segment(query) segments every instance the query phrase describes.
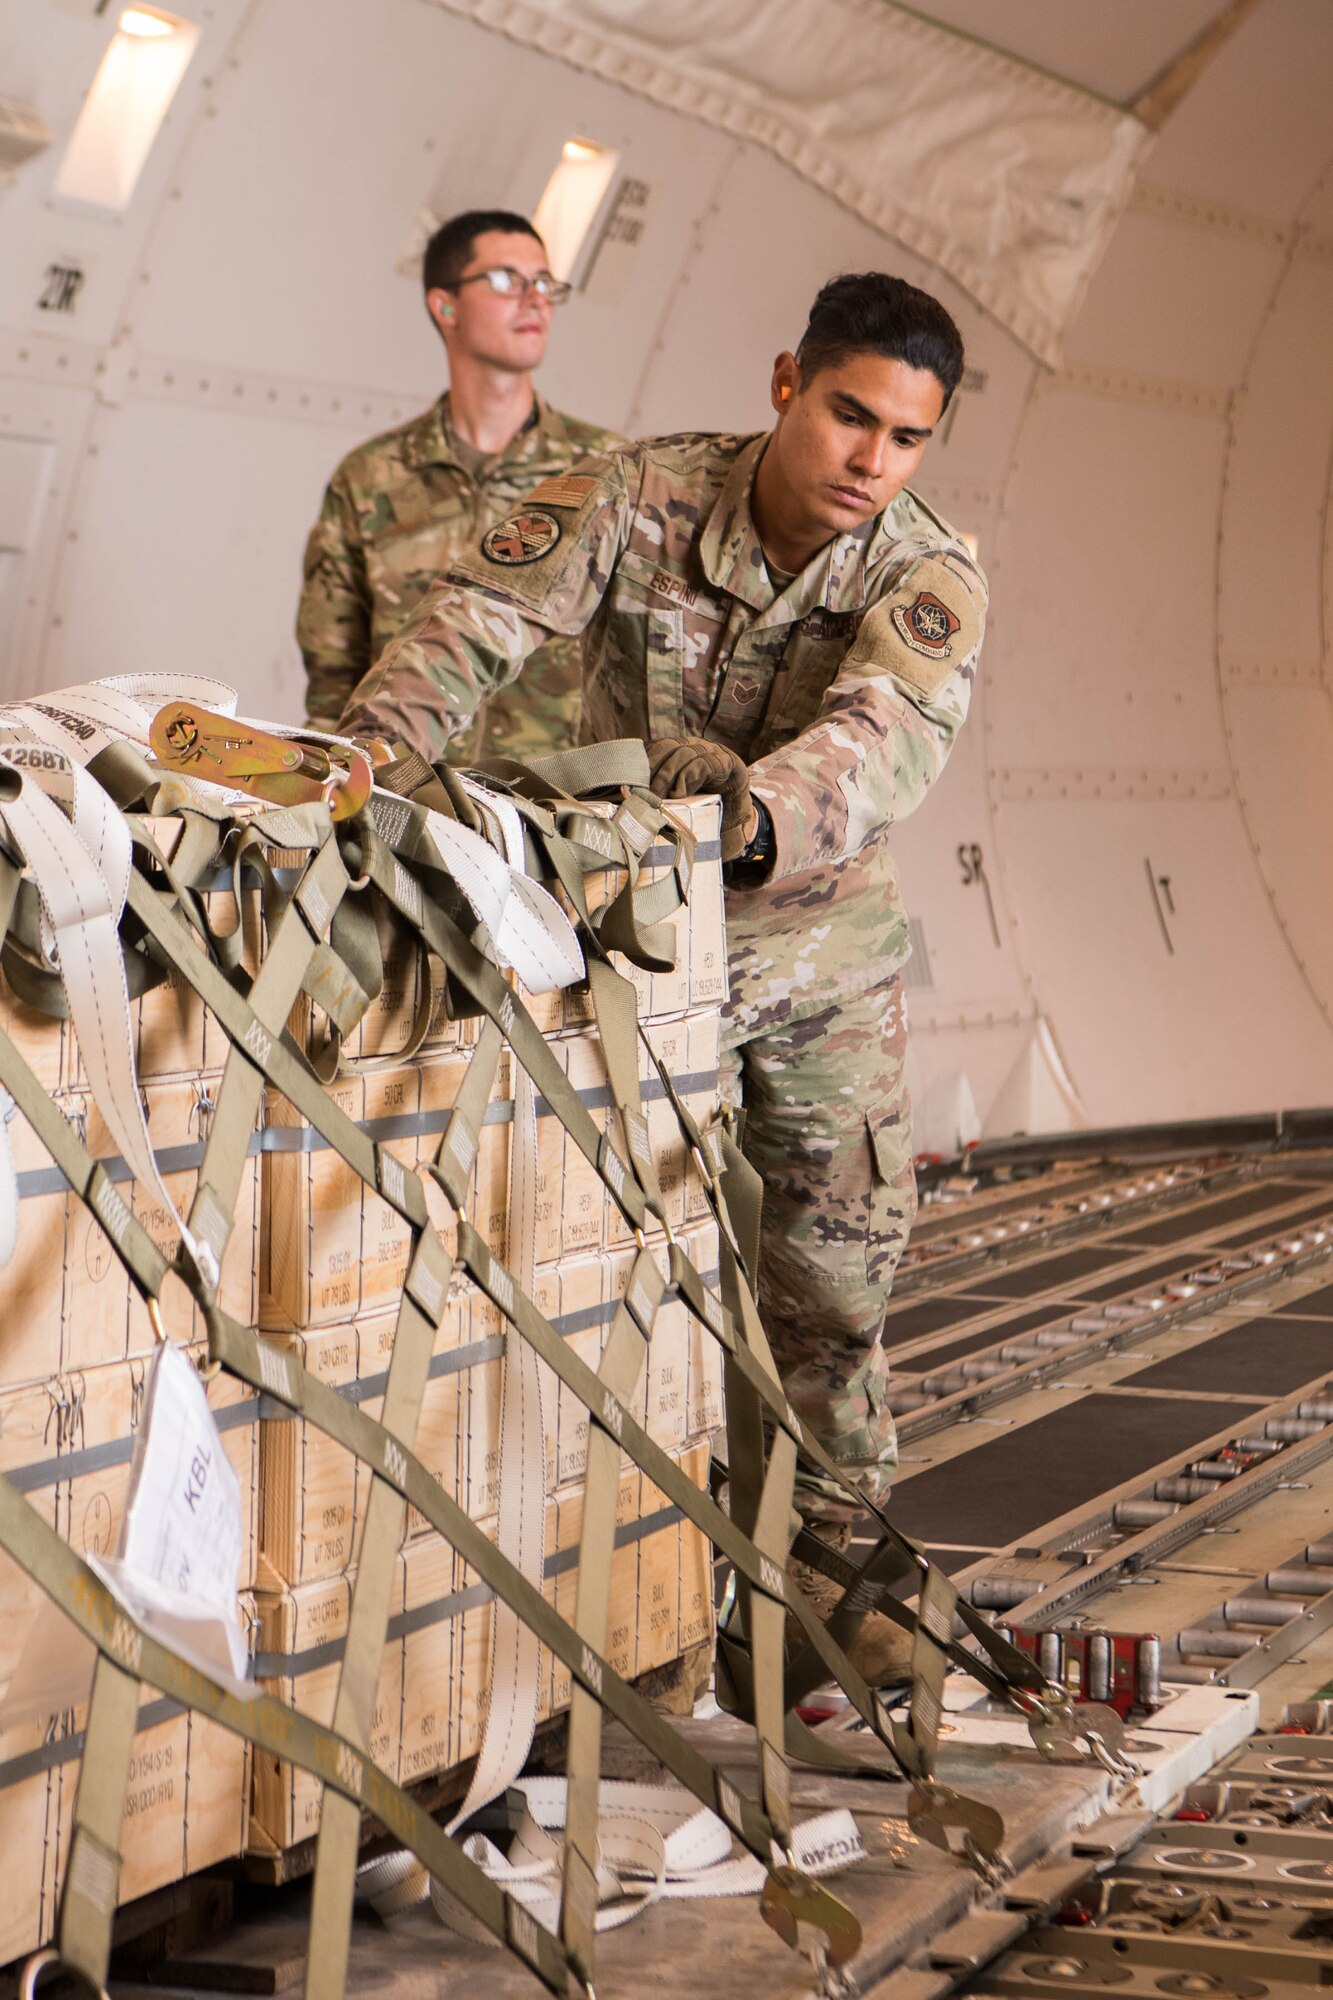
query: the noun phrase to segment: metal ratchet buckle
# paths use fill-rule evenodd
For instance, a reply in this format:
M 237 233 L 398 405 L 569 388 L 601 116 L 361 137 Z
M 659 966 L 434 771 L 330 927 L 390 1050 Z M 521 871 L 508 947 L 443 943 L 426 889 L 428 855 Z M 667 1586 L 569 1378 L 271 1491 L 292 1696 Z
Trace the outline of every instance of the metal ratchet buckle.
M 165 769 L 223 784 L 282 808 L 317 802 L 327 805 L 334 821 L 352 817 L 367 804 L 373 785 L 372 765 L 385 761 L 388 747 L 375 742 L 365 750 L 337 744 L 313 744 L 274 734 L 186 702 L 173 702 L 160 709 L 149 727 L 149 742 L 158 761 Z
M 820 1991 L 826 2000 L 841 2000 L 858 1992 L 853 1979 L 842 1970 L 860 1947 L 862 1936 L 860 1921 L 848 1907 L 797 1866 L 792 1855 L 786 1863 L 770 1869 L 761 1897 L 760 1912 L 763 1919 L 791 1949 L 803 1951 L 813 1962 Z M 810 1945 L 802 1945 L 801 1926 L 809 1926 L 816 1935 Z
M 988 1882 L 998 1883 L 1008 1871 L 1000 1855 L 1005 1832 L 1003 1818 L 996 1809 L 956 1791 L 932 1777 L 921 1775 L 915 1779 L 909 1799 L 907 1819 L 910 1832 L 958 1859 L 947 1832 L 951 1826 L 962 1831 L 960 1856 Z
M 1028 1716 L 1028 1727 L 1034 1743 L 1042 1757 L 1050 1761 L 1096 1762 L 1114 1778 L 1127 1779 L 1139 1776 L 1138 1769 L 1125 1753 L 1125 1731 L 1122 1719 L 1114 1709 L 1098 1703 L 1075 1704 L 1069 1701 L 1047 1705 Z

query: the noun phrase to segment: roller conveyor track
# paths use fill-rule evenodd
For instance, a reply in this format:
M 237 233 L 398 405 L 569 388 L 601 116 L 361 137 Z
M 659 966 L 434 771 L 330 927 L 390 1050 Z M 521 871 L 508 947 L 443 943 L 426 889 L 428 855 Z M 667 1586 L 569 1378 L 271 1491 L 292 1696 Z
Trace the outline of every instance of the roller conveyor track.
M 1033 1251 L 1133 1231 L 1140 1243 L 1166 1242 L 1223 1225 L 1230 1217 L 1281 1204 L 1302 1192 L 1295 1168 L 1274 1185 L 1262 1180 L 1253 1161 L 1225 1159 L 1134 1171 L 1123 1166 L 1083 1180 L 1043 1182 L 1018 1201 L 1000 1201 L 997 1190 L 982 1191 L 941 1214 L 936 1203 L 914 1230 L 895 1285 L 899 1297 L 947 1283 L 976 1271 L 993 1271 L 1029 1257 Z
M 1212 1699 L 1257 1700 L 1261 1730 L 1164 1802 L 1150 1790 L 995 1891 L 956 1931 L 937 1935 L 905 1969 L 870 1990 L 882 2000 L 920 2000 L 952 1990 L 1017 1999 L 1062 1990 L 1103 2000 L 1112 1986 L 1131 2000 L 1301 2000 L 1333 1984 L 1333 1704 L 1317 1697 L 1333 1691 L 1333 1162 L 1314 1157 L 1155 1165 L 1156 1188 L 1112 1160 L 1079 1187 L 1034 1180 L 1031 1195 L 968 1214 L 964 1199 L 949 1204 L 952 1233 L 937 1229 L 886 1323 L 903 1457 L 890 1514 L 925 1543 L 969 1601 L 1018 1633 L 1076 1695 L 1114 1698 L 1107 1658 L 1133 1659 L 1137 1639 L 1152 1673 L 1130 1689 L 1178 1702 L 1191 1687 Z M 1000 1718 L 955 1692 L 957 1735 L 975 1757 L 1021 1755 Z M 1149 1770 L 1163 1741 L 1130 1694 L 1129 1746 Z
M 963 1990 L 1006 2000 L 1031 2000 L 1054 1991 L 1103 2000 L 1111 1987 L 1128 2000 L 1191 2000 L 1214 1994 L 1221 2000 L 1298 2000 L 1328 1990 L 1333 1959 L 1333 1749 L 1328 1702 L 1294 1706 L 1279 1732 L 1254 1734 L 1145 1825 L 1119 1853 L 1108 1853 L 1076 1884 L 1066 1883 L 1037 1923 L 1001 1953 Z
M 1027 1184 L 979 1191 L 973 1228 L 966 1196 L 947 1203 L 953 1234 L 932 1236 L 931 1250 L 968 1251 L 973 1260 L 961 1282 L 945 1257 L 890 1312 L 886 1327 L 903 1464 L 890 1509 L 899 1525 L 923 1541 L 972 1602 L 1033 1632 L 1063 1625 L 1160 1634 L 1164 1670 L 1189 1680 L 1253 1686 L 1298 1656 L 1303 1642 L 1333 1622 L 1333 1565 L 1315 1559 L 1333 1550 L 1333 1162 L 1314 1155 L 1156 1163 L 1147 1173 L 1110 1158 L 1087 1175 L 1039 1173 Z M 1061 1205 L 1058 1239 L 1047 1227 Z M 1004 1229 L 986 1244 L 966 1240 Z

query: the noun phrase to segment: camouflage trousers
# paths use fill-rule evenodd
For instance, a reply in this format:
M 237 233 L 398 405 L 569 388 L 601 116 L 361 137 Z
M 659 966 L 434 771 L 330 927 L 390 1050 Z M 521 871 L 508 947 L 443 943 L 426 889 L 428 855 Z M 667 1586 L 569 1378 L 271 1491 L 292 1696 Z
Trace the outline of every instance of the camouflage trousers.
M 764 1182 L 759 1289 L 761 1315 L 787 1395 L 802 1421 L 860 1488 L 881 1501 L 897 1464 L 896 1429 L 887 1405 L 888 1365 L 880 1341 L 889 1289 L 916 1211 L 910 1108 L 904 1074 L 906 1023 L 900 978 L 746 1041 L 723 1042 L 723 1103 L 745 1111 L 741 1148 Z M 804 1466 L 798 1475 L 796 1505 L 806 1520 L 848 1521 L 855 1513 L 836 1487 Z

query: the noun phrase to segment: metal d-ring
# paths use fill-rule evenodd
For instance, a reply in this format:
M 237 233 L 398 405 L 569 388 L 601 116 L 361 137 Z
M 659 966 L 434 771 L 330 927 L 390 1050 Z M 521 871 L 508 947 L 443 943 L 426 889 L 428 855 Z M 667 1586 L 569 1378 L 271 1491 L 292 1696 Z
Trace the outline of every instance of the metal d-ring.
M 34 2000 L 40 1975 L 47 1969 L 63 1967 L 81 1980 L 99 2000 L 111 2000 L 107 1989 L 76 1968 L 68 1965 L 57 1948 L 50 1947 L 31 1956 L 24 1965 L 19 2000 Z

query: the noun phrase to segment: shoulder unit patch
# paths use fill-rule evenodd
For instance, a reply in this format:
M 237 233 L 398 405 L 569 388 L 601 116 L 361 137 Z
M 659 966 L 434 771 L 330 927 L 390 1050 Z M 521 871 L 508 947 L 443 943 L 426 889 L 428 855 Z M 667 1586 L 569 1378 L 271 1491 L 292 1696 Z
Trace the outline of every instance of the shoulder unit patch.
M 490 561 L 507 566 L 535 563 L 549 553 L 561 539 L 561 525 L 553 516 L 539 509 L 525 508 L 506 517 L 492 527 L 481 540 L 481 551 Z
M 920 591 L 910 604 L 896 604 L 892 611 L 892 618 L 901 638 L 913 651 L 931 658 L 947 658 L 950 651 L 950 642 L 960 627 L 960 620 L 938 596 L 928 591 Z

